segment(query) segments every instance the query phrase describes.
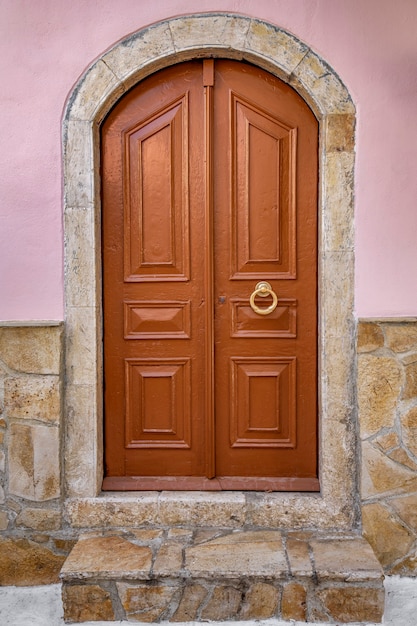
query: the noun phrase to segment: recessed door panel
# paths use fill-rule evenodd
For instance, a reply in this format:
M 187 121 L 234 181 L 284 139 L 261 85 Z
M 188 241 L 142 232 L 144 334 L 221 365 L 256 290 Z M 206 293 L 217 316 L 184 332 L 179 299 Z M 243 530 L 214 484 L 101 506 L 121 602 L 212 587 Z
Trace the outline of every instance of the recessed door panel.
M 151 488 L 188 489 L 318 489 L 317 430 L 317 164 L 318 124 L 309 108 L 292 88 L 260 69 L 237 61 L 210 60 L 188 62 L 163 70 L 135 86 L 113 109 L 102 126 L 104 328 L 106 489 L 147 489 Z
M 188 205 L 187 185 L 188 171 L 187 149 L 188 127 L 188 91 L 178 101 L 150 116 L 133 129 L 122 133 L 124 145 L 124 157 L 123 172 L 126 178 L 125 191 L 125 222 L 124 226 L 125 274 L 125 281 L 187 280 L 189 272 Z

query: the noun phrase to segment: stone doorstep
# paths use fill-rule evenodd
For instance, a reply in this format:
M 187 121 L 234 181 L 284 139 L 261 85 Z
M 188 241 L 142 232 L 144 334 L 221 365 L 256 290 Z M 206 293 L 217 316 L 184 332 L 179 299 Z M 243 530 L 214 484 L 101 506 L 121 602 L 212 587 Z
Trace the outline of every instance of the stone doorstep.
M 90 532 L 81 536 L 68 557 L 61 572 L 65 622 L 128 620 L 144 622 L 276 619 L 337 623 L 380 622 L 384 611 L 383 571 L 365 538 L 352 534 L 321 534 L 310 532 L 293 532 L 273 530 L 187 529 L 183 528 L 155 529 Z

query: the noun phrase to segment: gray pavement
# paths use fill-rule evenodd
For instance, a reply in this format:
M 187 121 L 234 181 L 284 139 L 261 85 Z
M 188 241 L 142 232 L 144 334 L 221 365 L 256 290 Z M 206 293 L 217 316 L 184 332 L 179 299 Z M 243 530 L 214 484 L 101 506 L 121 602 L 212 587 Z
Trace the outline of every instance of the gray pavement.
M 51 585 L 38 587 L 0 587 L 0 626 L 60 626 L 64 623 L 62 614 L 61 593 L 61 585 Z M 403 578 L 396 576 L 387 578 L 385 582 L 386 592 L 386 606 L 383 624 L 387 626 L 417 626 L 417 579 Z M 234 626 L 288 626 L 289 623 L 271 619 L 246 622 L 233 622 Z M 84 626 L 107 626 L 118 624 L 124 624 L 128 622 L 95 622 L 84 623 Z M 309 626 L 305 623 L 291 621 L 291 626 Z M 191 626 L 194 622 L 186 626 Z

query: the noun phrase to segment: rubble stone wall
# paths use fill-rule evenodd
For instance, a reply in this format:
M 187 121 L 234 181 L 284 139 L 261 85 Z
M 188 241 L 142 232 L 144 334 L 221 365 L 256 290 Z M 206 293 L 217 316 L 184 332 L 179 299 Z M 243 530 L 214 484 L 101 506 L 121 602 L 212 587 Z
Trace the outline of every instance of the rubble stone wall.
M 0 584 L 28 585 L 55 582 L 66 556 L 83 528 L 63 513 L 65 500 L 62 490 L 62 447 L 66 444 L 62 421 L 63 349 L 63 324 L 1 325 L 0 333 Z M 417 572 L 417 320 L 361 320 L 358 324 L 358 394 L 362 465 L 361 489 L 363 532 L 387 573 L 414 576 Z M 134 518 L 128 524 L 135 526 Z M 141 517 L 137 523 L 144 525 Z
M 73 543 L 62 526 L 61 453 L 62 423 L 63 353 L 63 323 L 53 323 L 20 325 L 3 323 L 0 327 L 0 546 L 0 585 L 31 585 L 58 582 L 59 571 Z
M 412 576 L 417 574 L 417 319 L 398 320 L 360 321 L 358 325 L 358 390 L 359 416 L 362 456 L 362 478 L 361 483 L 363 532 L 387 573 Z

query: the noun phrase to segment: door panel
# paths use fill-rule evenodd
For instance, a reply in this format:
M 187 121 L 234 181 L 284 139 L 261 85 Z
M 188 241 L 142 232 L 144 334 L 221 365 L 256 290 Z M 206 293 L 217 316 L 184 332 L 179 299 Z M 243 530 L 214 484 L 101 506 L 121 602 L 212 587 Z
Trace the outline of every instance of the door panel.
M 221 489 L 317 489 L 317 262 L 316 258 L 317 168 L 318 123 L 302 99 L 291 88 L 264 71 L 244 63 L 218 60 L 189 62 L 164 70 L 139 84 L 120 101 L 106 119 L 102 129 L 104 330 L 106 475 L 104 489 L 186 488 Z M 276 308 L 266 316 L 262 314 L 274 299 L 260 291 L 249 302 L 259 281 L 268 280 L 277 297 Z
M 204 205 L 204 169 L 201 154 L 204 138 L 203 96 L 201 85 L 201 64 L 190 63 L 154 75 L 125 96 L 107 118 L 102 128 L 103 146 L 102 166 L 103 184 L 103 263 L 106 472 L 108 476 L 175 475 L 204 475 L 206 470 L 205 437 L 206 394 L 205 339 L 205 312 L 201 304 L 204 300 L 207 288 L 204 277 Z M 192 274 L 200 279 L 189 280 Z
M 228 113 L 215 118 L 214 132 L 215 168 L 215 311 L 216 466 L 218 475 L 255 477 L 268 476 L 317 477 L 317 457 L 316 337 L 317 329 L 316 219 L 317 207 L 317 122 L 308 107 L 291 88 L 257 68 L 219 60 L 216 64 L 214 110 Z M 272 314 L 264 316 L 253 312 L 250 306 L 250 297 L 260 279 L 268 279 L 278 299 L 277 307 Z M 254 300 L 261 309 L 272 304 L 270 296 Z M 236 329 L 236 317 L 240 315 L 241 327 Z

